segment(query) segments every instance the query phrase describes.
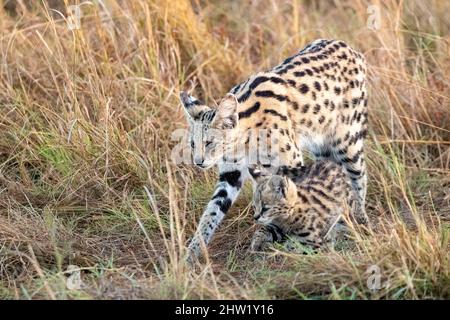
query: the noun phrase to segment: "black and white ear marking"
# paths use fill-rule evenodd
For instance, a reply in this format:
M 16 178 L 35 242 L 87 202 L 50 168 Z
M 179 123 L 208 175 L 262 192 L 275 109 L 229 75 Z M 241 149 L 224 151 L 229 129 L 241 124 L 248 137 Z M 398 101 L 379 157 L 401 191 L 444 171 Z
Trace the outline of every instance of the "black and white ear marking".
M 237 108 L 238 104 L 236 97 L 233 94 L 229 93 L 222 100 L 217 108 L 216 117 L 221 123 L 221 127 L 224 129 L 232 129 L 237 126 L 238 118 Z
M 258 180 L 261 176 L 262 175 L 261 171 L 259 167 L 255 165 L 251 165 L 253 166 L 249 166 L 248 169 L 250 174 L 255 181 L 259 181 Z
M 180 100 L 185 108 L 188 109 L 193 106 L 195 105 L 199 105 L 200 103 L 200 101 L 194 97 L 190 95 L 186 92 L 185 91 L 181 91 L 179 96 L 180 98 Z
M 267 177 L 272 175 L 272 173 L 266 169 L 260 164 L 249 164 L 248 167 L 249 172 L 253 179 L 258 183 L 262 178 Z
M 181 91 L 179 97 L 181 102 L 188 117 L 192 117 L 193 115 L 194 108 L 192 107 L 196 106 L 201 105 L 201 102 L 197 99 L 186 92 L 185 91 Z
M 281 176 L 274 176 L 271 180 L 273 189 L 275 193 L 279 194 L 284 198 L 286 198 L 287 192 L 287 182 L 285 178 Z

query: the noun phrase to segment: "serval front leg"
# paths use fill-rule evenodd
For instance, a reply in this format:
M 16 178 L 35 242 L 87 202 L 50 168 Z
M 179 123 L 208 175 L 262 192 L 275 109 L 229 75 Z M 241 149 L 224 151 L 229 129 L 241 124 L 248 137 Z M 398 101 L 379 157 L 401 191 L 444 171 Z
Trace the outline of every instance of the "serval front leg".
M 345 169 L 350 179 L 357 201 L 357 208 L 354 212 L 357 223 L 366 224 L 369 222 L 365 209 L 365 202 L 367 186 L 367 182 L 366 163 L 365 165 L 363 146 L 366 129 L 362 129 L 351 134 L 347 133 L 343 138 L 338 140 L 339 144 L 337 143 L 333 153 L 336 162 L 342 165 Z
M 247 176 L 248 171 L 246 167 L 241 165 L 233 165 L 219 164 L 219 180 L 216 185 L 214 193 L 202 215 L 195 233 L 188 247 L 188 262 L 192 262 L 193 259 L 199 256 L 202 246 L 202 242 L 206 246 L 210 241 L 216 229 L 238 196 L 245 180 Z

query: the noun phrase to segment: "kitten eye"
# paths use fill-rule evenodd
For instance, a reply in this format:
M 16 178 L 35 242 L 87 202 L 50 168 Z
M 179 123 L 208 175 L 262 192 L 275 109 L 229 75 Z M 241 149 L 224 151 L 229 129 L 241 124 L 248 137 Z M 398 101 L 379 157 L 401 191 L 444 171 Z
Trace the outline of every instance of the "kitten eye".
M 190 141 L 192 142 L 190 143 L 192 150 L 195 146 L 195 145 L 194 141 Z
M 205 143 L 205 147 L 207 147 L 211 145 L 212 143 L 212 141 L 208 141 Z

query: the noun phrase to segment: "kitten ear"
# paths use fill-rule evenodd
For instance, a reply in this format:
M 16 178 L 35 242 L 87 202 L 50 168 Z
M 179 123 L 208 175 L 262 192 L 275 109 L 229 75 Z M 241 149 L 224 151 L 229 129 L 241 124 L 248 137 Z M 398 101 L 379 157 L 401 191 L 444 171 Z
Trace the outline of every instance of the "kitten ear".
M 256 165 L 249 165 L 248 168 L 250 174 L 254 180 L 258 183 L 263 176 L 262 173 L 260 166 Z
M 290 178 L 283 176 L 276 175 L 272 177 L 271 182 L 271 186 L 273 189 L 275 193 L 279 194 L 282 198 L 287 199 L 293 199 L 296 197 L 297 193 L 296 191 L 297 189 L 294 183 Z
M 248 164 L 248 168 L 249 172 L 253 179 L 257 182 L 262 178 L 274 175 L 274 168 L 276 169 L 276 168 L 269 165 L 259 163 L 257 164 Z
M 272 189 L 275 193 L 279 195 L 283 198 L 286 198 L 286 188 L 287 186 L 285 178 L 281 176 L 275 175 L 270 180 L 270 185 Z
M 229 93 L 222 100 L 219 105 L 216 112 L 216 119 L 221 129 L 232 129 L 236 127 L 238 122 L 238 115 L 237 110 L 238 102 L 236 98 L 233 94 Z
M 293 201 L 293 200 L 297 199 L 298 196 L 297 191 L 297 187 L 291 178 L 287 177 L 284 177 L 285 181 L 286 188 L 285 189 L 286 194 L 286 198 Z
M 191 119 L 198 111 L 196 107 L 202 104 L 198 99 L 192 96 L 186 92 L 185 91 L 181 91 L 179 95 L 180 100 L 184 108 L 183 108 L 188 119 Z

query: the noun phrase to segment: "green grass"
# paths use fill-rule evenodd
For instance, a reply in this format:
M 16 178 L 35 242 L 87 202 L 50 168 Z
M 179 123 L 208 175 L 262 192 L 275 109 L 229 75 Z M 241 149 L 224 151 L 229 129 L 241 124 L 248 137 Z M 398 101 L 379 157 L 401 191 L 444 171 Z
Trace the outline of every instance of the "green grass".
M 69 30 L 61 16 L 50 8 L 66 13 L 64 2 L 49 0 L 42 2 L 23 0 L 24 7 L 12 0 L 0 6 L 0 271 L 0 299 L 195 299 L 432 299 L 450 299 L 449 243 L 450 225 L 450 83 L 448 2 L 435 0 L 427 3 L 386 1 L 380 4 L 381 29 L 367 29 L 367 8 L 372 1 L 344 2 L 338 6 L 311 1 L 279 0 L 276 7 L 264 1 L 129 1 L 126 6 L 121 1 L 107 0 L 112 20 L 106 24 L 98 5 L 86 5 L 80 30 Z M 287 253 L 279 247 L 263 255 L 248 252 L 254 228 L 251 185 L 247 184 L 214 237 L 205 259 L 190 269 L 182 261 L 186 245 L 213 190 L 218 175 L 211 170 L 204 173 L 191 166 L 172 163 L 171 152 L 177 141 L 170 139 L 174 130 L 188 127 L 178 100 L 179 90 L 189 90 L 213 105 L 234 85 L 251 74 L 271 67 L 316 38 L 341 38 L 363 53 L 369 63 L 369 135 L 365 150 L 369 176 L 367 210 L 374 228 L 365 232 L 355 226 L 353 239 L 339 243 L 335 250 L 322 250 L 315 254 Z M 79 266 L 83 287 L 71 290 L 67 287 L 68 266 Z M 370 266 L 379 266 L 382 288 L 371 291 L 367 285 Z

